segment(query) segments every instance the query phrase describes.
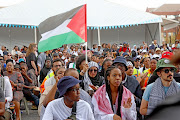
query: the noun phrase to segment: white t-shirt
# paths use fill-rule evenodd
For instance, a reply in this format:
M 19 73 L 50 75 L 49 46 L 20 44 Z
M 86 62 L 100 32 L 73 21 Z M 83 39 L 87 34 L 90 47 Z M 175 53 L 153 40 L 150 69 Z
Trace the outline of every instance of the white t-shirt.
M 58 99 L 57 99 L 50 102 L 46 108 L 44 115 L 42 120 L 64 120 L 71 116 L 71 114 L 72 108 L 67 107 L 64 102 L 64 98 L 63 97 Z M 94 117 L 92 110 L 89 104 L 86 102 L 82 100 L 80 100 L 77 102 L 76 113 L 76 119 L 79 120 L 95 120 Z
M 13 94 L 12 89 L 8 76 L 4 76 L 4 89 L 5 90 L 1 89 L 4 91 L 5 99 L 7 99 L 7 103 L 5 104 L 5 108 L 9 108 L 9 102 L 11 102 L 13 98 Z M 0 78 L 0 88 L 2 85 L 1 84 L 3 84 L 3 82 L 1 82 L 2 78 L 1 80 L 1 76 Z
M 3 52 L 0 48 L 0 55 L 3 56 Z

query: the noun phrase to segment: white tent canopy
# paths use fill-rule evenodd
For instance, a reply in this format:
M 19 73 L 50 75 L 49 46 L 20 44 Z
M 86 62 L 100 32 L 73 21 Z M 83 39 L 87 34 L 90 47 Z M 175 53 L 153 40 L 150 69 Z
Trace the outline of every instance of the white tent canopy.
M 1 9 L 0 12 L 0 24 L 4 24 L 27 25 L 38 26 L 41 22 L 50 17 L 67 11 L 71 9 L 86 3 L 86 1 L 84 0 L 62 0 L 64 1 L 58 0 L 27 0 L 23 2 L 22 3 L 5 8 Z M 161 18 L 158 16 L 148 13 L 128 8 L 119 4 L 113 3 L 107 1 L 101 0 L 96 1 L 92 0 L 88 0 L 87 3 L 87 25 L 90 26 L 98 27 L 110 26 L 129 25 L 144 24 L 153 23 L 157 23 L 162 22 Z
M 114 3 L 103 0 L 87 0 L 89 1 L 81 0 L 31 0 L 27 0 L 23 2 L 22 3 L 5 8 L 0 9 L 0 32 L 1 30 L 2 32 L 4 27 L 9 27 L 14 29 L 22 27 L 22 30 L 26 28 L 36 28 L 41 22 L 50 17 L 67 11 L 71 9 L 87 3 L 87 25 L 90 32 L 91 31 L 97 29 L 97 28 L 106 30 L 111 31 L 110 28 L 113 31 L 120 29 L 121 32 L 127 30 L 123 28 L 127 28 L 133 29 L 136 31 L 133 27 L 137 29 L 139 29 L 138 25 L 142 25 L 144 28 L 140 35 L 145 36 L 141 39 L 144 41 L 150 39 L 146 39 L 147 35 L 145 35 L 146 31 L 145 32 L 146 27 L 144 26 L 158 26 L 158 24 L 163 21 L 162 20 L 159 16 L 144 12 L 133 9 Z M 92 35 L 89 31 L 88 33 L 88 39 L 92 39 Z M 105 40 L 103 40 L 103 31 L 101 31 L 101 41 L 103 41 L 108 42 Z M 27 38 L 27 41 L 28 40 L 33 42 L 35 38 L 35 37 L 31 38 Z M 35 31 L 29 30 L 30 34 L 36 35 Z M 151 31 L 157 31 L 159 35 L 159 27 L 158 30 L 156 28 L 158 27 L 151 27 L 156 29 Z M 5 39 L 5 36 L 3 36 L 4 41 L 5 40 L 10 40 L 10 36 L 9 36 Z M 161 38 L 159 37 L 155 39 L 159 40 Z M 1 32 L 0 33 L 0 35 L 4 35 Z M 133 40 L 139 40 L 139 38 L 135 39 Z M 23 36 L 21 33 L 18 34 Z M 138 36 L 133 36 L 134 38 Z M 133 33 L 133 35 L 137 35 L 135 34 Z M 25 41 L 26 39 L 22 39 Z M 127 35 L 130 36 L 131 34 Z M 151 39 L 149 40 L 152 40 L 152 36 Z M 12 37 L 11 40 L 13 39 Z

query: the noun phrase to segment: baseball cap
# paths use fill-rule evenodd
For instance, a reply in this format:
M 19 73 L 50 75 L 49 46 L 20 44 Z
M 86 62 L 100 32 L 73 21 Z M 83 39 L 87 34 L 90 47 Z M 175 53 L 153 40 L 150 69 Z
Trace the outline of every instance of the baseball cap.
M 19 63 L 24 62 L 25 64 L 25 60 L 22 58 L 20 58 L 19 61 Z
M 161 59 L 166 58 L 167 59 L 171 59 L 173 55 L 173 53 L 171 52 L 164 52 L 162 55 Z
M 156 51 L 161 50 L 160 48 L 156 48 L 155 52 Z

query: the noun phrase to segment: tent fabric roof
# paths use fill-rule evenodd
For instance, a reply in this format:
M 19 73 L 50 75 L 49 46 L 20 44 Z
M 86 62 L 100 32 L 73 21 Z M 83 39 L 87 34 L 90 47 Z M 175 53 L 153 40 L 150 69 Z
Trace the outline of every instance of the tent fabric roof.
M 87 24 L 88 28 L 95 29 L 98 27 L 106 29 L 109 28 L 123 27 L 141 24 L 157 23 L 162 22 L 162 20 L 160 16 L 154 15 L 153 14 L 140 11 L 123 6 L 119 4 L 113 3 L 107 1 L 101 0 L 87 0 L 89 1 L 81 0 L 62 0 L 64 1 L 58 0 L 27 0 L 19 4 L 4 8 L 0 9 L 0 26 L 7 27 L 24 27 L 26 28 L 27 26 L 32 28 L 37 26 L 43 21 L 50 17 L 70 10 L 74 8 L 84 4 L 87 3 Z

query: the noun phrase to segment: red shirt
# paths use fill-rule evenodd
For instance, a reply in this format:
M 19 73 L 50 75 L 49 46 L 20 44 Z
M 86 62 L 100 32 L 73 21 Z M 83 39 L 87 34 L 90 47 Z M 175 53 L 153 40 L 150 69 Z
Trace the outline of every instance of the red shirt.
M 124 51 L 122 52 L 126 52 L 127 49 L 130 53 L 130 49 L 126 47 L 123 47 L 119 49 L 119 52 Z

